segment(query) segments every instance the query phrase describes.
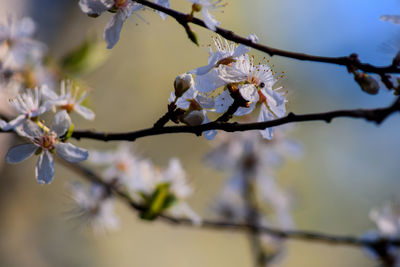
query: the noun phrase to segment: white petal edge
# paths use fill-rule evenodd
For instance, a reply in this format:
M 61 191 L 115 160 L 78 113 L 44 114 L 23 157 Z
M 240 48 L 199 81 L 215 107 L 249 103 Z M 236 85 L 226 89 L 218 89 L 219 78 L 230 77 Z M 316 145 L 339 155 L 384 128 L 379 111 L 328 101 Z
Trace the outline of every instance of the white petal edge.
M 36 178 L 39 184 L 47 184 L 51 183 L 54 178 L 55 169 L 54 168 L 54 161 L 52 156 L 50 152 L 48 151 L 44 151 L 39 157 L 35 170 L 35 172 Z
M 10 148 L 6 156 L 6 162 L 11 164 L 15 164 L 23 161 L 28 158 L 35 153 L 38 148 L 39 147 L 34 144 L 22 144 Z
M 77 163 L 86 160 L 88 157 L 88 151 L 84 149 L 75 146 L 69 143 L 59 143 L 55 146 L 56 154 L 65 160 L 71 163 Z

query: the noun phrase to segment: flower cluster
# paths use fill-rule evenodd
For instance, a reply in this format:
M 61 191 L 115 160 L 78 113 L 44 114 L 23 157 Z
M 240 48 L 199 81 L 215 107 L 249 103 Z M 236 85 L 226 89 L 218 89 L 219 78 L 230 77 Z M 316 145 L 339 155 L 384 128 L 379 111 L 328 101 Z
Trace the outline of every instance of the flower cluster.
M 276 226 L 282 229 L 292 229 L 295 227 L 291 214 L 291 196 L 279 185 L 274 172 L 277 167 L 281 166 L 288 156 L 300 155 L 302 150 L 300 145 L 285 137 L 287 130 L 279 128 L 273 141 L 271 141 L 261 138 L 256 132 L 249 132 L 229 134 L 224 133 L 220 134 L 216 140 L 216 145 L 205 157 L 205 162 L 219 170 L 230 172 L 230 177 L 221 191 L 216 201 L 215 210 L 218 215 L 237 222 L 257 224 L 257 225 Z M 273 257 L 279 254 L 282 250 L 282 240 L 268 236 L 262 236 L 261 241 L 266 248 L 266 254 Z M 271 212 L 265 213 L 261 212 L 261 210 L 268 210 Z
M 133 154 L 128 144 L 121 144 L 116 151 L 90 151 L 89 161 L 94 164 L 105 166 L 102 176 L 105 182 L 113 184 L 118 187 L 127 190 L 135 201 L 144 207 L 141 216 L 144 219 L 151 220 L 156 218 L 160 213 L 168 210 L 175 215 L 183 215 L 188 217 L 195 223 L 201 223 L 201 219 L 188 205 L 185 201 L 193 192 L 191 185 L 187 181 L 186 174 L 179 160 L 175 158 L 171 159 L 167 168 L 161 169 L 157 167 L 148 159 L 144 159 Z
M 123 24 L 130 16 L 146 8 L 143 5 L 139 4 L 134 1 L 128 0 L 79 0 L 79 6 L 83 12 L 92 17 L 97 17 L 107 11 L 115 14 L 111 19 L 105 28 L 103 36 L 107 44 L 107 48 L 110 49 L 114 47 L 118 41 Z M 221 23 L 209 12 L 220 9 L 226 5 L 221 3 L 221 0 L 187 0 L 192 3 L 192 11 L 188 18 L 193 18 L 195 12 L 200 12 L 204 20 L 205 25 L 211 30 L 215 31 L 217 26 Z M 155 3 L 166 8 L 170 8 L 170 4 L 169 0 L 154 0 Z M 167 16 L 164 12 L 156 11 L 164 21 Z
M 44 83 L 53 84 L 54 79 L 54 75 L 48 70 L 44 64 L 44 57 L 47 49 L 45 45 L 33 38 L 36 28 L 34 22 L 29 18 L 24 18 L 18 21 L 14 20 L 9 16 L 6 24 L 0 24 L 0 85 L 1 89 L 0 93 L 13 96 L 26 88 L 32 88 Z
M 37 181 L 41 184 L 47 184 L 53 181 L 54 175 L 54 162 L 53 155 L 56 154 L 68 162 L 75 163 L 85 160 L 88 156 L 88 152 L 84 149 L 75 146 L 67 142 L 73 126 L 69 113 L 75 111 L 87 119 L 94 119 L 94 112 L 81 105 L 86 93 L 78 98 L 79 93 L 79 89 L 69 82 L 62 81 L 61 86 L 61 92 L 60 96 L 46 85 L 33 89 L 26 89 L 25 92 L 18 95 L 10 100 L 10 106 L 16 110 L 16 117 L 9 121 L 0 120 L 0 128 L 5 131 L 10 131 L 12 130 L 29 141 L 29 143 L 15 146 L 11 148 L 6 156 L 6 162 L 16 164 L 35 154 L 40 156 L 37 163 L 35 173 Z M 40 116 L 50 111 L 58 112 L 54 116 L 51 124 L 48 128 L 40 118 Z
M 277 80 L 274 76 L 274 74 L 267 64 L 254 64 L 254 57 L 248 55 L 249 48 L 243 45 L 237 46 L 219 38 L 215 38 L 214 43 L 216 51 L 210 50 L 210 54 L 207 65 L 193 70 L 186 74 L 177 77 L 175 83 L 175 89 L 169 98 L 170 108 L 178 108 L 176 121 L 180 121 L 189 125 L 199 125 L 210 121 L 206 113 L 211 112 L 225 114 L 218 119 L 224 121 L 233 116 L 243 116 L 252 113 L 258 104 L 260 110 L 257 121 L 261 122 L 284 116 L 286 112 L 286 101 L 285 93 L 281 92 L 281 88 L 275 88 L 274 86 Z M 272 139 L 273 135 L 273 129 L 269 128 L 264 130 L 260 131 L 263 137 L 267 139 Z M 213 139 L 216 134 L 216 131 L 209 131 L 204 134 L 209 139 Z M 259 41 L 255 35 L 251 35 L 247 38 L 254 42 Z

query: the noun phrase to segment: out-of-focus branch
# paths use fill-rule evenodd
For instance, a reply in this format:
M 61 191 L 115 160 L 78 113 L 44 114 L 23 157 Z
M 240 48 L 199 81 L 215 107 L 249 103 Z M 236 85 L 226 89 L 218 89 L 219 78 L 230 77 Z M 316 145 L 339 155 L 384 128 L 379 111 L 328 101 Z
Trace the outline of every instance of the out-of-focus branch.
M 287 116 L 277 119 L 265 122 L 249 123 L 230 123 L 217 121 L 196 126 L 178 126 L 156 127 L 149 128 L 131 132 L 119 133 L 98 132 L 90 130 L 75 130 L 71 136 L 77 139 L 85 138 L 106 141 L 134 141 L 139 138 L 150 136 L 174 133 L 192 133 L 200 136 L 202 132 L 210 130 L 220 130 L 228 132 L 255 130 L 260 130 L 290 123 L 313 121 L 324 121 L 329 123 L 336 118 L 343 117 L 359 119 L 363 119 L 380 124 L 389 116 L 393 113 L 400 111 L 400 97 L 393 104 L 385 108 L 367 109 L 340 110 L 322 113 L 317 113 L 297 115 L 293 113 L 289 113 Z
M 199 225 L 186 218 L 173 217 L 165 214 L 160 214 L 157 218 L 172 225 L 192 227 L 204 229 L 227 230 L 231 230 L 262 233 L 268 234 L 280 238 L 323 243 L 334 245 L 346 245 L 358 247 L 370 247 L 378 250 L 390 246 L 400 246 L 400 240 L 388 239 L 383 238 L 375 241 L 368 240 L 356 237 L 333 235 L 323 233 L 307 231 L 287 230 L 283 230 L 252 224 L 244 224 L 225 221 L 203 220 L 201 225 Z M 136 202 L 126 193 L 114 185 L 105 182 L 95 173 L 90 169 L 80 164 L 71 164 L 64 161 L 59 161 L 69 169 L 79 174 L 85 179 L 105 186 L 110 192 L 132 208 L 134 211 L 143 211 L 145 208 Z
M 365 72 L 374 73 L 381 75 L 391 73 L 400 73 L 400 66 L 393 64 L 386 66 L 376 66 L 366 63 L 360 62 L 355 54 L 349 56 L 335 57 L 329 57 L 319 56 L 283 50 L 252 42 L 252 41 L 244 37 L 237 35 L 233 31 L 219 27 L 217 27 L 215 32 L 228 40 L 245 45 L 266 53 L 270 56 L 274 56 L 275 55 L 294 59 L 304 61 L 308 61 L 340 65 L 354 69 L 354 68 Z M 162 6 L 147 0 L 131 0 L 143 5 L 164 13 L 172 17 L 180 24 L 184 27 L 188 25 L 188 23 L 192 23 L 201 27 L 208 29 L 203 21 L 199 19 L 172 9 L 168 8 Z

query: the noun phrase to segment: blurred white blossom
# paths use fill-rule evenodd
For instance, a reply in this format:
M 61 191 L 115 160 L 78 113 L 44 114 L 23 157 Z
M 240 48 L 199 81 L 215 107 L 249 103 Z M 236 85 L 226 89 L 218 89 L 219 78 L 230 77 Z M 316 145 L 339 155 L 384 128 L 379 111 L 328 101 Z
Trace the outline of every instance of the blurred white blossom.
M 61 83 L 60 95 L 57 95 L 54 91 L 49 89 L 48 87 L 44 87 L 43 91 L 43 95 L 46 99 L 46 106 L 54 107 L 58 107 L 62 110 L 66 110 L 68 114 L 74 111 L 83 117 L 88 120 L 94 120 L 95 116 L 94 112 L 81 104 L 86 99 L 87 91 L 83 91 L 81 94 L 79 87 L 73 85 L 72 81 L 66 81 L 62 80 Z
M 119 228 L 120 222 L 114 211 L 114 199 L 106 190 L 103 186 L 96 184 L 92 184 L 89 186 L 85 186 L 80 183 L 74 183 L 70 185 L 71 194 L 76 206 L 73 210 L 73 214 L 83 221 L 87 225 L 93 229 L 97 233 L 103 233 L 107 230 L 115 230 Z

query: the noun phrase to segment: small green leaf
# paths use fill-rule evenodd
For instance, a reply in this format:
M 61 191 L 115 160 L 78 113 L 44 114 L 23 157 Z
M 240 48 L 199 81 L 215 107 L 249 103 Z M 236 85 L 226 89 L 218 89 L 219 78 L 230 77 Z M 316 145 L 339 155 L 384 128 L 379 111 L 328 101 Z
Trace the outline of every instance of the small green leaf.
M 68 53 L 62 58 L 61 62 L 61 66 L 64 71 L 70 74 L 75 76 L 84 74 L 92 71 L 102 65 L 108 57 L 109 54 L 107 52 L 104 48 L 102 42 L 93 36 L 88 38 L 82 43 L 77 47 Z
M 146 210 L 142 212 L 141 217 L 142 219 L 149 220 L 153 220 L 162 212 L 173 205 L 176 201 L 176 197 L 169 191 L 170 185 L 169 183 L 161 183 L 163 184 L 159 184 L 149 199 L 148 198 L 147 208 Z

